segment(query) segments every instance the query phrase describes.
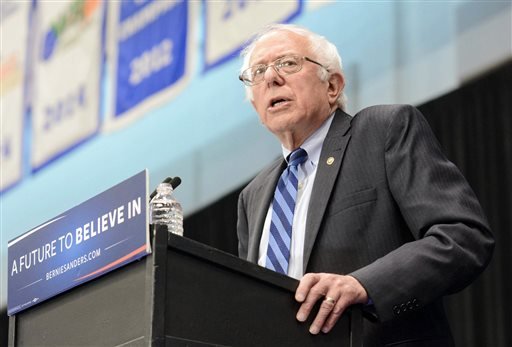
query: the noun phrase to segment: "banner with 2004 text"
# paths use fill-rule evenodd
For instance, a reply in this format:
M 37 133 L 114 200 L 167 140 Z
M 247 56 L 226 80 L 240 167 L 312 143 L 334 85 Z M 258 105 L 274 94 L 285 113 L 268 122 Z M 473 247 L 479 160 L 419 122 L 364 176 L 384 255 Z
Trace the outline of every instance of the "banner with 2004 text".
M 37 169 L 95 134 L 99 126 L 100 89 L 104 27 L 104 3 L 100 0 L 77 0 L 52 2 L 42 1 L 37 2 L 37 23 L 35 43 L 32 112 L 32 168 Z

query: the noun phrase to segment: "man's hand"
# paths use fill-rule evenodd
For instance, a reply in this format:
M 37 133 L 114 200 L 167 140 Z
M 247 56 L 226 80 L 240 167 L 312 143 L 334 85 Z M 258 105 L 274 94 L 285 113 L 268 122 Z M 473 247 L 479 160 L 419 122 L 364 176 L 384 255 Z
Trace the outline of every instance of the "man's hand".
M 321 331 L 328 334 L 346 308 L 354 304 L 366 304 L 368 301 L 368 295 L 365 289 L 354 277 L 327 273 L 308 273 L 301 279 L 295 295 L 295 299 L 302 304 L 296 316 L 297 320 L 304 322 L 308 317 L 317 300 L 322 300 L 320 308 L 309 330 L 313 334 L 317 334 Z

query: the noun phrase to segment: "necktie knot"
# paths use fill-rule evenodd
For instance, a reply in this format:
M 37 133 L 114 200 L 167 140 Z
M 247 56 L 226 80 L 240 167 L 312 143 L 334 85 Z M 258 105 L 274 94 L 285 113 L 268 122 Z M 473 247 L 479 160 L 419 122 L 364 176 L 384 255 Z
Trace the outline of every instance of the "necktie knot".
M 306 151 L 302 148 L 299 147 L 292 152 L 290 153 L 289 157 L 288 166 L 294 166 L 296 167 L 306 161 L 308 155 Z

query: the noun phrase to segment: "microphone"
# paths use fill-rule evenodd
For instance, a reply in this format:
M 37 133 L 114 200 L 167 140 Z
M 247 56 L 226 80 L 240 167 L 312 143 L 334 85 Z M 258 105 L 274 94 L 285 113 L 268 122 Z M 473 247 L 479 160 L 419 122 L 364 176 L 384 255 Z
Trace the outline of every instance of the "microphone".
M 170 185 L 174 188 L 172 189 L 176 189 L 181 183 L 182 182 L 180 177 L 177 176 L 175 177 L 170 180 Z
M 181 183 L 181 178 L 177 176 L 173 178 L 172 177 L 168 177 L 163 180 L 162 183 L 168 183 L 173 187 L 171 188 L 176 189 Z M 150 194 L 149 199 L 150 200 L 157 194 L 157 190 L 156 189 Z

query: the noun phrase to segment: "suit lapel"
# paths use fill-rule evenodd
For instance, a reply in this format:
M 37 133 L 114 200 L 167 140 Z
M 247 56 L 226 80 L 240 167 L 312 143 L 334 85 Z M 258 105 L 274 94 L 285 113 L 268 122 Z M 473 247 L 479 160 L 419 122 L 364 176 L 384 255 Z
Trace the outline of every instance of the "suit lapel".
M 341 167 L 345 150 L 349 142 L 351 136 L 349 131 L 350 127 L 351 117 L 338 109 L 333 119 L 331 126 L 325 139 L 323 144 L 313 188 L 309 204 L 306 225 L 306 230 L 303 260 L 303 269 L 306 270 L 309 259 L 329 201 L 332 190 Z
M 249 235 L 247 260 L 257 263 L 258 259 L 260 242 L 264 224 L 268 209 L 273 197 L 276 185 L 279 178 L 287 163 L 283 159 L 273 167 L 265 177 L 262 177 L 260 184 L 255 193 L 254 201 L 258 204 L 254 210 L 257 213 L 254 219 L 253 225 L 250 225 Z

